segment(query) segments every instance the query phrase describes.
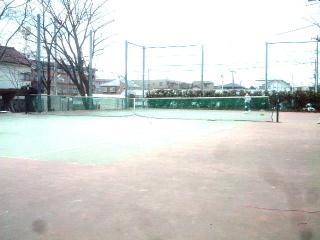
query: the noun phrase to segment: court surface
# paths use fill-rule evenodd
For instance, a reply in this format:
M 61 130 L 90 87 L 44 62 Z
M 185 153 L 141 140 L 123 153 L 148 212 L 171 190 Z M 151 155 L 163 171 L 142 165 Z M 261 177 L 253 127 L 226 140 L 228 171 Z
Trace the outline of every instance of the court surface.
M 320 151 L 319 145 L 320 125 L 316 124 L 320 114 L 308 113 L 280 113 L 280 123 L 260 122 L 185 120 L 130 117 L 117 118 L 6 114 L 0 114 L 0 239 L 247 239 L 320 239 Z

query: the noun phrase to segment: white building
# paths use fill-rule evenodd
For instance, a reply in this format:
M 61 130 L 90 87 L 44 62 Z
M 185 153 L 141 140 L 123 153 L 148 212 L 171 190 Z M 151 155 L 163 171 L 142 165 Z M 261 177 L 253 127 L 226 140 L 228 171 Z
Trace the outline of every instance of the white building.
M 16 92 L 23 86 L 31 85 L 31 70 L 32 62 L 28 60 L 26 56 L 11 47 L 0 46 L 0 95 L 11 92 Z
M 275 92 L 284 91 L 291 91 L 291 85 L 283 80 L 268 80 L 268 84 L 267 89 L 269 91 L 277 91 Z M 259 90 L 264 91 L 265 89 L 265 80 L 256 80 L 256 81 L 261 83 L 261 86 L 259 83 Z

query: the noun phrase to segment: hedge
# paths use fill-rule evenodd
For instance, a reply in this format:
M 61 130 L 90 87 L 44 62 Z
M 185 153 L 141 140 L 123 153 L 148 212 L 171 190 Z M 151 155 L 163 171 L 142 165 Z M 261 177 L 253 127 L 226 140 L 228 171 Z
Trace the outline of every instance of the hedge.
M 270 103 L 270 107 L 273 108 L 276 106 L 277 98 L 279 98 L 280 105 L 282 111 L 307 111 L 306 107 L 309 103 L 315 110 L 315 111 L 320 112 L 320 93 L 312 91 L 304 91 L 284 92 L 286 91 L 278 92 L 259 91 L 250 92 L 250 96 L 269 96 Z M 246 96 L 244 95 L 248 92 L 243 90 L 238 91 L 234 90 L 229 91 L 217 92 L 214 90 L 207 91 L 195 90 L 156 90 L 147 92 L 147 98 L 180 97 L 217 97 Z

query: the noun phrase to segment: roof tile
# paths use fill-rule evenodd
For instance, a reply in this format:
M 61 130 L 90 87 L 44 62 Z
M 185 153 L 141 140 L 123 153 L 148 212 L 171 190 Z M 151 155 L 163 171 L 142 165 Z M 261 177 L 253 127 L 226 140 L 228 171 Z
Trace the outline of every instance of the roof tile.
M 25 65 L 30 66 L 32 65 L 32 62 L 24 55 L 12 47 L 10 47 L 0 46 L 0 62 L 10 63 L 17 64 Z

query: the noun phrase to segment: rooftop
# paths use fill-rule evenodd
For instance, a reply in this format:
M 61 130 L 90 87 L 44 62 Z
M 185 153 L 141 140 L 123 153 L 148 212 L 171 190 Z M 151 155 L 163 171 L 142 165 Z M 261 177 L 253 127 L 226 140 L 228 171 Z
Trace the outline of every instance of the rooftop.
M 15 49 L 16 48 L 10 47 L 0 46 L 0 62 L 8 63 L 17 64 L 23 65 L 30 66 L 32 65 L 32 61 L 27 58 L 27 57 Z

